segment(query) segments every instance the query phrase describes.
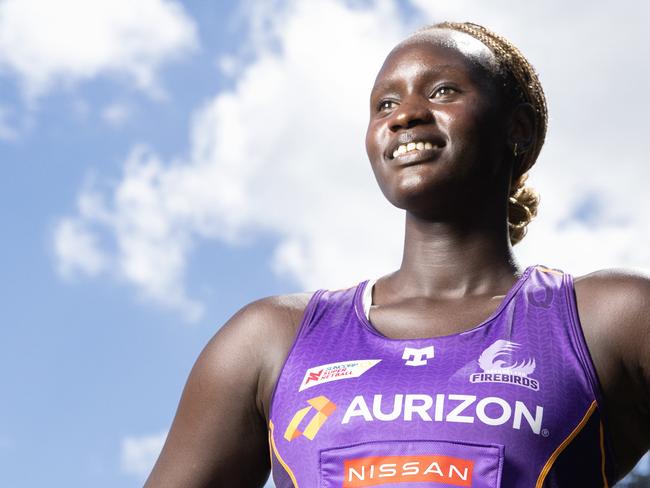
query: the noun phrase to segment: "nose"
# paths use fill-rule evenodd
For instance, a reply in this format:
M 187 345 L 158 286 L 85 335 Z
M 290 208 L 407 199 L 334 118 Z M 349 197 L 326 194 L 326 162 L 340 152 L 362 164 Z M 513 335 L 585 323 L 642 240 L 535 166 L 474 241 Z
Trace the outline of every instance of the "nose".
M 433 120 L 433 114 L 425 104 L 423 101 L 415 100 L 408 101 L 404 100 L 392 114 L 391 120 L 389 122 L 390 129 L 394 132 L 401 129 L 407 129 L 419 124 L 428 123 Z

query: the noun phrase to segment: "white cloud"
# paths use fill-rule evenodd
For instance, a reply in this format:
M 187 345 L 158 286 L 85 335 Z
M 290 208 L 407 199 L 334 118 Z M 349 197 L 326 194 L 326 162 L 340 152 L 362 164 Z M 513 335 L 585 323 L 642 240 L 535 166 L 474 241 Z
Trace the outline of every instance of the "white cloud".
M 170 0 L 95 0 L 91 2 L 84 0 L 4 0 L 0 5 L 0 68 L 16 74 L 22 80 L 25 93 L 30 97 L 41 95 L 56 83 L 70 84 L 104 74 L 126 76 L 139 87 L 154 95 L 161 95 L 161 90 L 156 80 L 156 71 L 163 62 L 195 47 L 197 42 L 195 25 L 178 2 Z
M 229 77 L 234 77 L 239 74 L 240 70 L 242 69 L 241 60 L 235 56 L 229 55 L 224 55 L 216 60 L 216 65 L 219 70 L 224 76 Z
M 82 219 L 65 218 L 58 224 L 54 238 L 55 251 L 59 259 L 59 272 L 63 275 L 69 277 L 78 272 L 88 275 L 95 275 L 106 269 L 107 257 L 99 250 L 96 237 L 87 227 Z
M 108 124 L 114 127 L 120 127 L 127 121 L 131 114 L 131 110 L 129 106 L 123 103 L 119 102 L 114 102 L 104 108 L 101 115 L 104 121 Z
M 197 237 L 220 239 L 232 244 L 249 241 L 255 233 L 266 232 L 281 236 L 273 267 L 306 287 L 348 284 L 369 270 L 384 269 L 399 256 L 402 227 L 400 213 L 389 207 L 374 186 L 364 151 L 363 140 L 368 95 L 376 70 L 386 52 L 403 33 L 392 21 L 395 13 L 391 2 L 380 2 L 374 9 L 352 9 L 334 0 L 293 4 L 277 31 L 266 34 L 276 36 L 283 48 L 282 54 L 268 49 L 266 39 L 256 44 L 256 61 L 244 68 L 233 91 L 221 93 L 196 112 L 191 130 L 192 148 L 183 162 L 162 163 L 155 154 L 136 147 L 126 162 L 122 181 L 107 198 L 100 197 L 92 187 L 82 193 L 98 204 L 90 211 L 80 210 L 79 218 L 91 225 L 106 227 L 117 240 L 114 271 L 159 303 L 186 308 L 197 305 L 183 293 L 182 281 L 187 255 Z M 333 30 L 350 41 L 349 45 L 332 45 L 327 38 Z M 392 221 L 397 231 L 388 237 L 380 229 L 382 222 Z M 70 258 L 59 252 L 59 261 L 64 263 Z M 382 250 L 373 244 L 382 240 Z M 98 252 L 106 252 L 98 242 Z
M 191 227 L 177 211 L 178 201 L 187 198 L 176 188 L 177 182 L 173 168 L 165 167 L 161 161 L 145 147 L 138 146 L 134 148 L 125 163 L 123 179 L 107 199 L 90 181 L 78 200 L 78 216 L 74 218 L 64 218 L 59 221 L 54 232 L 54 246 L 60 273 L 68 277 L 73 276 L 75 271 L 91 275 L 103 271 L 117 279 L 134 285 L 140 292 L 141 298 L 182 311 L 187 320 L 196 321 L 204 311 L 202 305 L 188 298 L 183 287 L 183 276 L 187 254 L 190 249 L 190 237 Z M 98 234 L 103 229 L 111 238 L 113 252 L 108 251 L 106 242 L 101 243 Z
M 121 468 L 124 473 L 135 476 L 143 480 L 149 475 L 155 463 L 167 436 L 167 432 L 162 432 L 158 434 L 137 437 L 129 436 L 122 440 L 121 449 Z
M 311 2 L 289 2 L 281 9 L 250 8 L 252 24 L 258 26 L 249 39 L 254 61 L 238 68 L 233 90 L 217 95 L 196 112 L 191 130 L 191 149 L 181 161 L 162 162 L 155 153 L 136 149 L 127 160 L 122 181 L 110 193 L 86 188 L 84 195 L 98 195 L 94 212 L 78 212 L 82 222 L 108 231 L 119 243 L 110 254 L 103 239 L 95 241 L 98 253 L 109 253 L 122 277 L 158 302 L 183 309 L 198 305 L 186 296 L 183 280 L 186 261 L 196 239 L 218 239 L 233 244 L 249 241 L 258 233 L 270 233 L 280 240 L 273 256 L 273 269 L 306 289 L 344 286 L 400 266 L 404 214 L 389 206 L 376 186 L 363 148 L 368 96 L 375 75 L 389 49 L 411 28 L 400 23 L 395 2 L 386 0 L 355 7 L 342 0 L 315 0 Z M 563 8 L 563 19 L 555 21 L 556 10 L 540 6 L 512 9 L 504 2 L 498 6 L 468 1 L 443 3 L 446 17 L 454 15 L 489 24 L 517 42 L 539 70 L 549 99 L 550 123 L 547 143 L 529 181 L 542 192 L 540 216 L 516 251 L 522 263 L 541 263 L 579 274 L 607 266 L 650 267 L 649 234 L 644 217 L 650 209 L 645 187 L 650 168 L 645 162 L 647 139 L 639 134 L 649 102 L 641 87 L 647 85 L 648 72 L 633 60 L 647 58 L 647 43 L 620 40 L 643 40 L 645 31 L 640 22 L 631 34 L 626 23 L 611 20 L 614 11 Z M 599 195 L 597 211 L 586 225 L 575 211 L 592 195 Z M 422 2 L 427 13 L 417 18 L 422 24 L 444 19 Z M 635 75 L 622 83 L 617 63 Z

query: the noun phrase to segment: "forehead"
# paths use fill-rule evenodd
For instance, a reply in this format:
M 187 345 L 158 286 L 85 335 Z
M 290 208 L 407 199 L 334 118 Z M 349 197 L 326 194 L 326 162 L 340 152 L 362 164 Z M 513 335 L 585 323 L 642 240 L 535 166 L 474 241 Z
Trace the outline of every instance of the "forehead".
M 493 52 L 481 42 L 467 34 L 447 29 L 432 29 L 427 31 L 416 33 L 400 43 L 389 53 L 375 80 L 375 88 L 396 82 L 405 78 L 414 78 L 420 75 L 452 72 L 469 77 L 476 81 L 484 81 L 486 77 L 492 78 L 499 71 L 499 64 Z

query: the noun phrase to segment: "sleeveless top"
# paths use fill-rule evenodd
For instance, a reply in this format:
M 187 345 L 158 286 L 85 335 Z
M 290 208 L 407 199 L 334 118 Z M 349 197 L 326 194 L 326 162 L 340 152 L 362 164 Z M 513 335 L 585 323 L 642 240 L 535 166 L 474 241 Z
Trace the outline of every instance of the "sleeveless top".
M 327 488 L 385 486 L 410 488 L 459 486 L 481 488 L 608 487 L 617 477 L 608 428 L 604 421 L 602 392 L 577 315 L 572 276 L 559 270 L 537 265 L 527 267 L 490 318 L 465 332 L 430 338 L 390 339 L 375 329 L 364 314 L 363 296 L 365 291 L 369 309 L 370 279 L 344 290 L 316 290 L 308 304 L 294 342 L 283 366 L 272 396 L 268 426 L 273 479 L 277 488 Z

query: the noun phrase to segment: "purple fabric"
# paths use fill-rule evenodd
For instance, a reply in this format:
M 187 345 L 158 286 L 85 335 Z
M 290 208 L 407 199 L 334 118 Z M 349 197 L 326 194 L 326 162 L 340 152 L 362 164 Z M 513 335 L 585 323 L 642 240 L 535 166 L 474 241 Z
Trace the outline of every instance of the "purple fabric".
M 602 451 L 607 479 L 617 476 L 607 426 L 603 419 L 601 391 L 577 315 L 571 275 L 536 264 L 527 268 L 489 319 L 464 332 L 440 337 L 406 340 L 386 338 L 371 325 L 363 313 L 362 296 L 368 280 L 346 290 L 318 290 L 311 299 L 296 338 L 278 379 L 271 403 L 270 419 L 274 426 L 274 480 L 278 488 L 292 487 L 289 470 L 300 488 L 347 486 L 471 486 L 477 488 L 555 486 L 604 487 Z M 561 444 L 571 436 L 572 441 L 548 462 Z M 605 442 L 601 449 L 601 425 Z

